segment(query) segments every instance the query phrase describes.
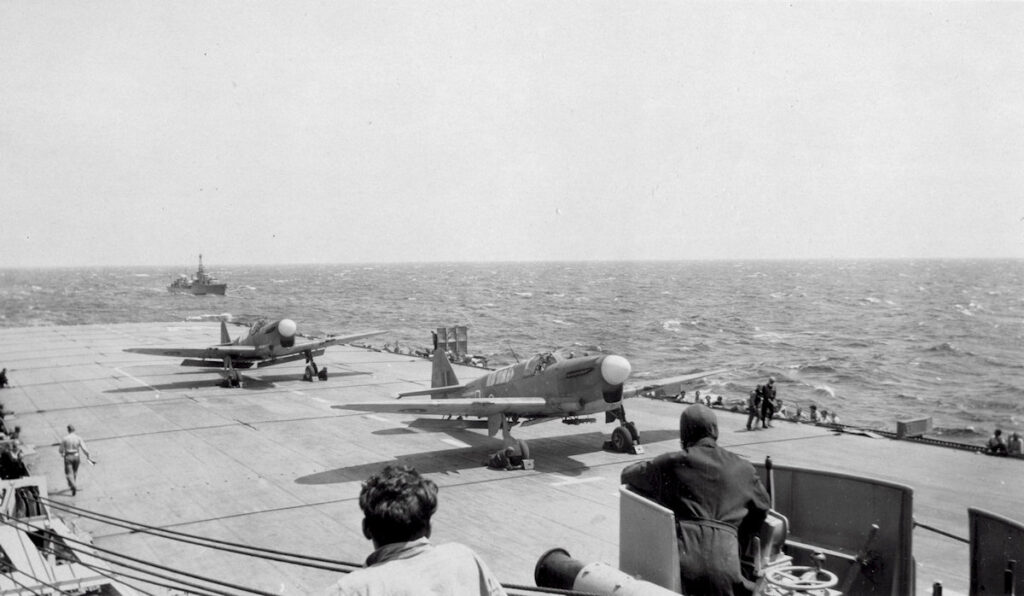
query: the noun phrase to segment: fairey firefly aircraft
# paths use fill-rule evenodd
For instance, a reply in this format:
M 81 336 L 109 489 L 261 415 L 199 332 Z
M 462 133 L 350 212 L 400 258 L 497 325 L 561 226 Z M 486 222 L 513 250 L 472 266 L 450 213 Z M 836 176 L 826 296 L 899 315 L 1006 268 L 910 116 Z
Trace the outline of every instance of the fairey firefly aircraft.
M 181 366 L 220 367 L 225 386 L 241 387 L 241 376 L 237 369 L 255 366 L 259 368 L 303 359 L 307 362 L 304 380 L 311 381 L 314 376 L 322 380 L 327 380 L 327 368 L 317 368 L 314 357 L 323 355 L 326 347 L 384 333 L 387 331 L 372 331 L 343 336 L 332 336 L 319 340 L 297 340 L 297 325 L 292 319 L 282 319 L 274 322 L 258 321 L 252 325 L 247 334 L 231 340 L 225 322 L 221 320 L 221 343 L 207 348 L 127 348 L 125 352 L 174 357 L 184 357 Z
M 622 400 L 663 386 L 682 383 L 728 371 L 724 369 L 663 379 L 640 386 L 626 388 L 624 384 L 631 372 L 631 365 L 624 357 L 616 355 L 592 355 L 578 356 L 549 353 L 538 354 L 527 361 L 506 367 L 464 384 L 459 383 L 443 349 L 434 349 L 431 388 L 399 394 L 397 399 L 384 402 L 337 405 L 333 408 L 388 413 L 425 414 L 487 418 L 489 436 L 494 437 L 500 428 L 506 447 L 514 444 L 509 429 L 517 424 L 529 425 L 560 418 L 566 425 L 595 421 L 587 416 L 604 412 L 606 422 L 619 421 L 611 436 L 611 446 L 622 452 L 643 453 L 634 423 L 626 421 Z

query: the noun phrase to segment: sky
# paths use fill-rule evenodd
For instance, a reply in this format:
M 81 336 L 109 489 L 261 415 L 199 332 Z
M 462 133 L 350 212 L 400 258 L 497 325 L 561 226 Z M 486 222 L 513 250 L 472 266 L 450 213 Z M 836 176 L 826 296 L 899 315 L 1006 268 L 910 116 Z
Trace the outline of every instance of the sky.
M 584 1 L 435 2 L 245 1 L 0 0 L 0 267 L 192 265 L 200 252 L 209 268 L 232 264 L 348 263 L 355 262 L 938 258 L 1024 258 L 1024 2 L 790 2 Z

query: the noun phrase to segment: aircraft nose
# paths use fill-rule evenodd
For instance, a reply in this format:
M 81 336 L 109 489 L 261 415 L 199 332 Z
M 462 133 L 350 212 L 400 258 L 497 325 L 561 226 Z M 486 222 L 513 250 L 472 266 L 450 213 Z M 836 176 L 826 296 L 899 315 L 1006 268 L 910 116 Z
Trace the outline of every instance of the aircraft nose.
M 278 334 L 283 338 L 290 338 L 294 337 L 297 329 L 296 323 L 292 320 L 288 319 L 283 319 L 278 323 L 277 328 Z
M 612 385 L 621 385 L 628 377 L 631 372 L 631 364 L 623 357 L 615 355 L 604 356 L 601 365 L 601 372 L 602 376 L 606 382 Z

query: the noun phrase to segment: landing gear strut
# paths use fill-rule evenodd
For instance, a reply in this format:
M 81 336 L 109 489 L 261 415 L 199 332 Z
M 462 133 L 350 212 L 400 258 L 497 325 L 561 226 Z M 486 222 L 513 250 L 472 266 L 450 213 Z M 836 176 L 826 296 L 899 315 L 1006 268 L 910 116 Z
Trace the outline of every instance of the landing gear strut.
M 494 424 L 499 423 L 502 432 L 503 446 L 502 450 L 492 454 L 483 464 L 489 467 L 508 469 L 519 469 L 530 470 L 534 469 L 534 461 L 531 456 L 526 440 L 517 440 L 512 437 L 510 430 L 513 425 L 518 424 L 519 415 L 503 415 L 499 414 L 492 417 L 489 421 L 489 429 L 494 428 Z M 490 432 L 491 437 L 496 433 Z
M 310 352 L 306 352 L 305 355 L 307 364 L 305 370 L 302 381 L 312 382 L 314 377 L 322 381 L 326 381 L 328 378 L 327 367 L 318 368 Z
M 233 367 L 233 364 L 230 358 L 224 358 L 224 379 L 221 384 L 222 387 L 229 388 L 234 387 L 241 388 L 242 386 L 241 374 Z
M 640 437 L 634 423 L 626 420 L 624 409 L 620 407 L 618 410 L 608 410 L 607 415 L 608 421 L 619 420 L 620 425 L 614 429 L 611 435 L 611 440 L 605 443 L 605 448 L 624 453 L 643 454 L 644 452 L 642 445 L 640 445 Z

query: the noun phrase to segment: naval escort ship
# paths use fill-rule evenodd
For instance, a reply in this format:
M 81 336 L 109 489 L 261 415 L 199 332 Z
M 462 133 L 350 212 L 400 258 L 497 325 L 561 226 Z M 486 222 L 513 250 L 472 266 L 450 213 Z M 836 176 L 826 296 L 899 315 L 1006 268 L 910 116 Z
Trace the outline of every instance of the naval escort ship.
M 208 274 L 204 268 L 202 261 L 202 256 L 200 253 L 198 269 L 190 279 L 186 274 L 182 274 L 168 286 L 168 291 L 174 293 L 190 293 L 194 295 L 204 295 L 208 294 L 221 295 L 225 295 L 226 283 L 221 283 L 215 278 Z

